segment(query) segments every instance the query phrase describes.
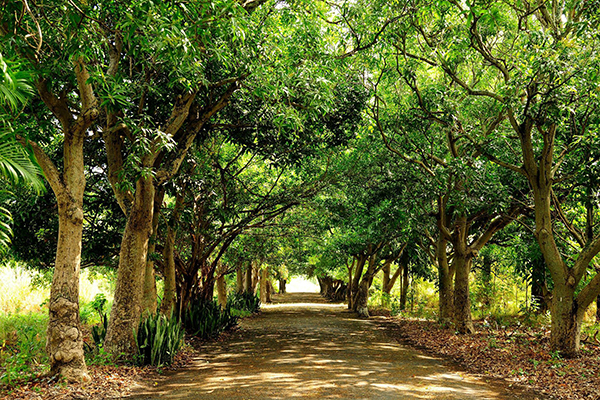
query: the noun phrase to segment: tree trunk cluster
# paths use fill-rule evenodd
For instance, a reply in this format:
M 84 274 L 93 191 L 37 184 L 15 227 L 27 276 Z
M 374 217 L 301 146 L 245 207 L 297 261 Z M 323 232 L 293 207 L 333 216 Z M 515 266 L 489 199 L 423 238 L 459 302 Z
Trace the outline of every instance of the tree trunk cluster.
M 332 278 L 332 277 L 326 275 L 324 276 L 318 276 L 317 278 L 320 288 L 320 294 L 324 297 L 332 301 L 342 301 L 346 299 L 348 287 L 347 283 L 342 280 Z

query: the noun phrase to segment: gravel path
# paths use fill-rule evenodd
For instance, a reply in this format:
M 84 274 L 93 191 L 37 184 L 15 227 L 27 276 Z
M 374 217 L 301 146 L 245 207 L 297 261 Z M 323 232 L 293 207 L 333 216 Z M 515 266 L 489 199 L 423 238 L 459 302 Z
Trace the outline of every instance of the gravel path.
M 477 378 L 456 370 L 439 359 L 431 357 L 397 343 L 390 335 L 389 326 L 376 318 L 368 320 L 358 319 L 341 304 L 328 304 L 316 294 L 287 294 L 274 297 L 274 305 L 263 306 L 261 315 L 243 321 L 239 330 L 223 340 L 204 345 L 201 356 L 188 368 L 168 373 L 158 382 L 148 382 L 135 390 L 132 399 L 279 399 L 305 398 L 328 399 L 492 399 L 518 400 L 529 396 L 512 394 L 497 384 L 486 383 Z

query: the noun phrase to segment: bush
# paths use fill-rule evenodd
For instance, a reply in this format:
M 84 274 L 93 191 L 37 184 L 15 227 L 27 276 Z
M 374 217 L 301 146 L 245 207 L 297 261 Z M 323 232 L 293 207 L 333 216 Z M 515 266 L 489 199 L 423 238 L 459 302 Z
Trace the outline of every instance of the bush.
M 216 301 L 205 302 L 199 301 L 194 301 L 187 309 L 184 315 L 184 325 L 188 331 L 195 336 L 205 339 L 216 336 L 220 333 L 237 325 L 237 317 L 232 315 L 229 303 L 223 310 Z
M 248 311 L 251 313 L 257 313 L 260 309 L 260 301 L 259 297 L 251 293 L 233 293 L 229 295 L 227 302 L 228 307 L 241 311 Z
M 138 360 L 140 365 L 153 365 L 158 367 L 172 363 L 174 357 L 181 347 L 183 343 L 183 333 L 180 322 L 174 318 L 168 318 L 162 315 L 158 314 L 149 316 L 142 321 L 135 336 L 139 359 Z

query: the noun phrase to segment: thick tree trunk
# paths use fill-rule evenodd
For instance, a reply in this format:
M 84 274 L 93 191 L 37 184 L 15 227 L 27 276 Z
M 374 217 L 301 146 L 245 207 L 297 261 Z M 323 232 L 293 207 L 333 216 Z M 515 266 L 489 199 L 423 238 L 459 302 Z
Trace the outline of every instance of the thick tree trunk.
M 244 275 L 243 266 L 241 262 L 238 262 L 238 263 L 236 267 L 236 293 L 243 293 L 244 291 Z
M 269 268 L 265 267 L 260 271 L 260 299 L 261 303 L 266 304 L 270 302 L 270 298 L 268 284 L 267 282 L 268 278 L 268 269 Z
M 163 251 L 164 265 L 164 269 L 163 273 L 164 277 L 164 290 L 163 299 L 161 305 L 161 312 L 163 315 L 170 316 L 173 312 L 175 308 L 177 292 L 176 283 L 176 275 L 174 253 L 175 232 L 170 225 L 167 229 L 167 234 Z
M 216 285 L 217 289 L 217 296 L 219 305 L 224 309 L 226 307 L 227 301 L 227 293 L 225 280 L 225 276 L 221 274 L 220 274 L 217 279 Z
M 468 334 L 474 333 L 474 328 L 471 313 L 471 307 L 469 285 L 469 278 L 471 263 L 471 258 L 462 254 L 458 254 L 459 252 L 455 250 L 454 261 L 456 268 L 456 273 L 454 297 L 454 318 L 455 328 L 459 333 Z
M 152 227 L 154 196 L 155 191 L 152 177 L 138 179 L 136 184 L 135 199 L 127 221 L 121 245 L 120 256 L 114 300 L 106 336 L 105 348 L 111 355 L 132 355 L 135 351 L 134 333 L 138 327 L 142 311 L 142 294 L 147 257 L 148 243 Z
M 279 294 L 285 294 L 286 292 L 286 284 L 287 280 L 283 278 L 280 278 L 279 281 Z
M 367 318 L 369 317 L 368 306 L 369 292 L 374 276 L 377 272 L 376 267 L 376 253 L 371 255 L 368 259 L 369 260 L 367 270 L 362 277 L 357 290 L 356 295 L 353 301 L 353 311 L 357 312 L 359 316 Z
M 51 374 L 61 376 L 70 382 L 89 381 L 83 350 L 83 336 L 81 330 L 79 316 L 79 279 L 82 245 L 83 215 L 83 197 L 86 184 L 84 162 L 84 143 L 88 129 L 98 116 L 97 103 L 83 56 L 73 61 L 80 103 L 76 118 L 72 111 L 73 104 L 69 104 L 65 96 L 56 97 L 48 88 L 47 83 L 43 78 L 35 83 L 40 97 L 59 122 L 64 134 L 63 143 L 63 169 L 62 173 L 38 145 L 21 137 L 16 138 L 25 146 L 30 146 L 41 168 L 57 199 L 59 216 L 59 230 L 54 270 L 48 307 L 49 313 L 46 348 L 49 358 Z
M 351 293 L 350 300 L 348 304 L 348 308 L 356 312 L 356 307 L 355 300 L 357 296 L 360 282 L 364 268 L 364 266 L 369 256 L 364 255 L 360 255 L 357 260 L 351 283 L 349 285 L 349 289 Z
M 252 264 L 250 261 L 247 266 L 245 271 L 244 292 L 247 293 L 253 293 L 253 284 L 252 286 L 253 280 L 253 269 Z
M 459 333 L 468 334 L 474 333 L 470 305 L 471 307 L 469 285 L 469 277 L 472 257 L 467 245 L 468 235 L 468 227 L 466 215 L 462 215 L 457 218 L 454 245 L 454 255 L 453 262 L 455 274 L 454 301 L 454 318 L 455 328 Z
M 369 296 L 368 293 L 370 285 L 369 284 L 369 278 L 365 275 L 361 281 L 355 298 L 355 310 L 360 317 L 369 318 L 368 304 L 368 300 Z
M 49 356 L 52 375 L 58 374 L 64 377 L 69 381 L 89 381 L 89 377 L 85 363 L 83 347 L 83 335 L 81 331 L 79 316 L 79 276 L 83 220 L 82 208 L 75 203 L 63 202 L 59 200 L 59 232 L 55 265 L 49 303 L 49 318 L 46 349 Z
M 258 290 L 258 284 L 260 280 L 260 269 L 259 271 L 260 264 L 256 263 L 257 264 L 253 263 L 251 264 L 252 272 L 252 293 L 256 295 Z
M 443 239 L 441 233 L 438 239 L 436 249 L 436 257 L 438 269 L 439 281 L 439 316 L 440 322 L 447 323 L 452 321 L 454 316 L 454 267 L 449 265 L 447 255 L 447 240 Z
M 273 286 L 271 282 L 270 275 L 270 267 L 267 267 L 266 272 L 266 303 L 272 303 Z
M 390 296 L 391 290 L 393 285 L 390 285 L 391 275 L 390 277 L 391 269 L 390 264 L 386 263 L 382 268 L 382 307 L 389 308 L 390 306 L 390 300 L 391 294 Z
M 574 357 L 578 352 L 580 345 L 580 339 L 581 327 L 584 313 L 579 311 L 576 303 L 574 300 L 574 289 L 564 285 L 555 285 L 552 306 L 552 314 L 550 343 L 553 350 L 557 350 L 565 357 Z
M 596 311 L 595 320 L 597 324 L 600 323 L 600 296 L 597 296 L 595 301 L 596 305 Z

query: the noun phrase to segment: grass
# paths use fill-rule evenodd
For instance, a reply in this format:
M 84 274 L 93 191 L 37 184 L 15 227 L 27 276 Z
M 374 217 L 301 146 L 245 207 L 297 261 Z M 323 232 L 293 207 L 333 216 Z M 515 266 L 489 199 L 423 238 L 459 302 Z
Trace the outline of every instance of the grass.
M 47 369 L 48 358 L 45 352 L 46 330 L 49 316 L 43 312 L 30 312 L 25 314 L 13 314 L 0 317 L 0 383 L 7 386 L 12 386 L 20 381 L 29 379 Z
M 48 318 L 47 302 L 50 294 L 48 277 L 43 274 L 27 269 L 25 264 L 10 261 L 0 267 L 0 385 L 12 387 L 37 375 L 48 369 L 48 359 L 45 352 L 46 334 Z M 109 307 L 112 300 L 105 292 L 110 289 L 110 282 L 105 278 L 89 270 L 83 270 L 80 276 L 80 312 L 82 323 L 91 325 L 99 322 L 99 317 L 93 306 L 93 299 L 103 292 L 108 299 Z

